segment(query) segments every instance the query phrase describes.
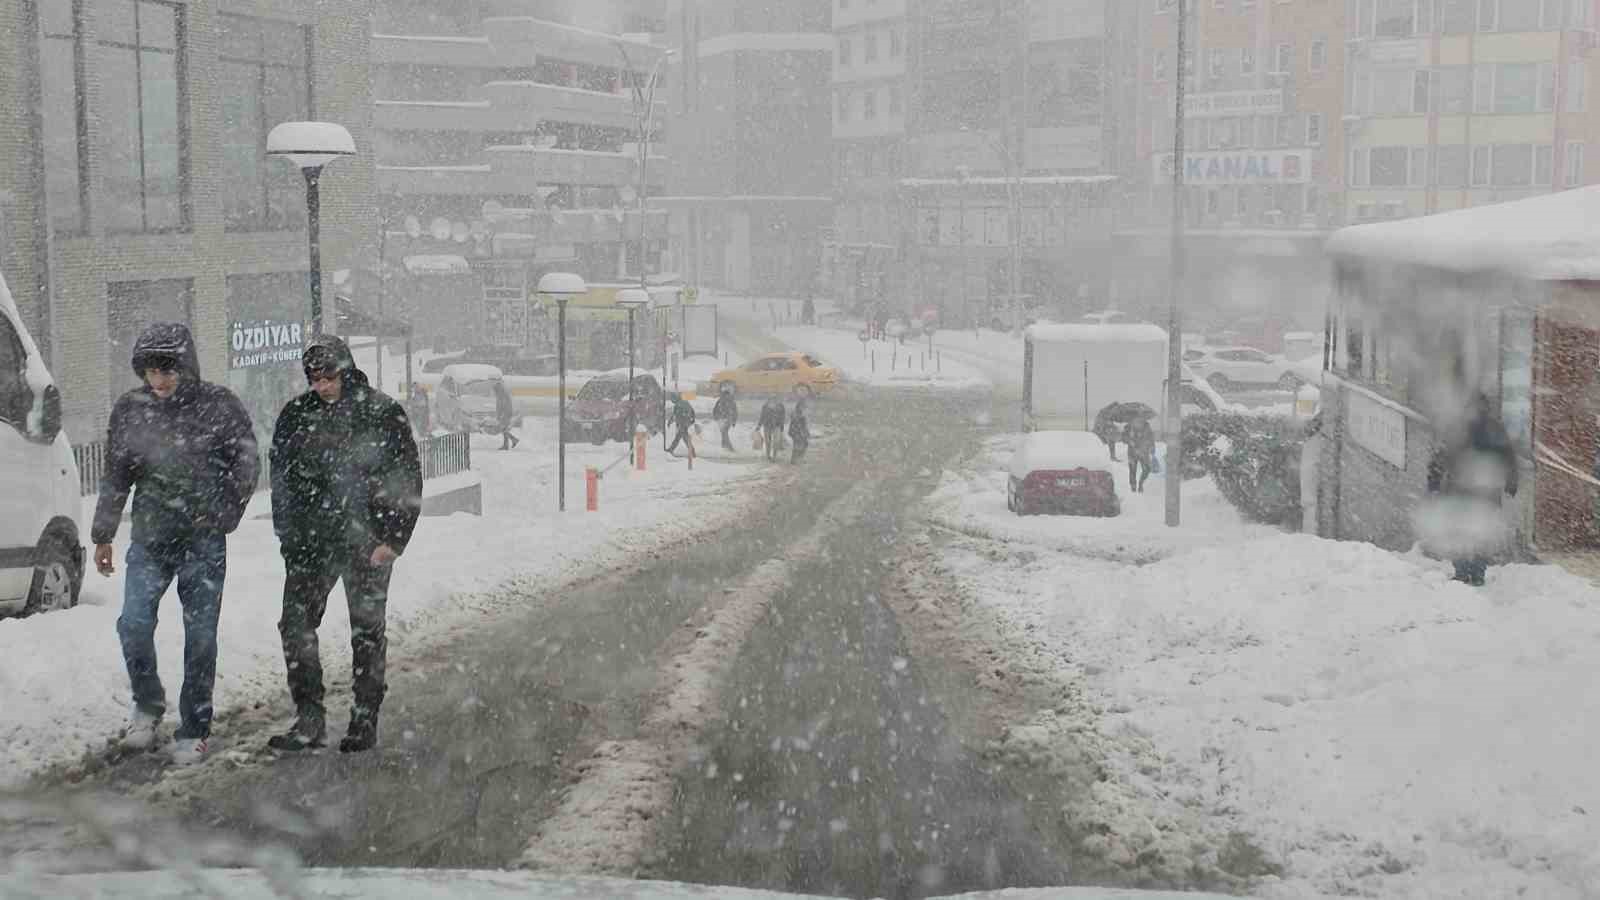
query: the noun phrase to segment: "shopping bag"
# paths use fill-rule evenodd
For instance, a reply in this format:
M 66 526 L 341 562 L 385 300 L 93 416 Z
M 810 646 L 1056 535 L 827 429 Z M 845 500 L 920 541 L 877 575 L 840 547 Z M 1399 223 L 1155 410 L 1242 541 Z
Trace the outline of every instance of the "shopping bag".
M 764 436 L 762 431 L 758 429 L 754 432 L 753 439 L 753 449 L 757 451 L 763 450 L 765 445 Z

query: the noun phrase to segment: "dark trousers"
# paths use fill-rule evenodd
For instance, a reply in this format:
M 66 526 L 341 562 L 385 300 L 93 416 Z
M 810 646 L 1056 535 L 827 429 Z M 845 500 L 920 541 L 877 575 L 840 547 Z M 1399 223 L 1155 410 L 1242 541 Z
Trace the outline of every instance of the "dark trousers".
M 499 423 L 502 431 L 502 450 L 512 449 L 516 445 L 520 443 L 520 439 L 515 436 L 512 432 L 512 424 L 510 420 L 506 420 Z
M 690 455 L 694 455 L 694 451 L 690 429 L 690 425 L 682 423 L 677 423 L 674 437 L 667 449 L 668 454 L 675 452 L 681 441 L 687 445 Z
M 808 447 L 808 441 L 804 441 L 797 439 L 792 439 L 792 446 L 791 465 L 799 462 L 804 456 Z
M 734 427 L 734 423 L 730 420 L 724 419 L 719 422 L 722 448 L 728 451 L 733 451 L 736 449 L 732 443 L 730 437 L 730 431 Z
M 767 461 L 777 461 L 782 435 L 782 429 L 776 426 L 768 426 L 763 428 L 765 453 Z
M 1136 454 L 1130 449 L 1128 457 L 1129 479 L 1130 489 L 1136 492 L 1143 492 L 1145 482 L 1150 474 L 1152 454 Z
M 325 720 L 323 681 L 317 630 L 322 621 L 331 589 L 343 578 L 351 627 L 353 702 L 352 718 L 376 718 L 386 691 L 386 602 L 392 567 L 372 566 L 367 553 L 351 548 L 331 558 L 301 562 L 289 561 L 279 629 L 284 651 L 290 692 L 300 718 L 320 724 Z
M 184 677 L 179 700 L 180 722 L 175 738 L 208 738 L 213 715 L 213 690 L 216 666 L 218 622 L 226 572 L 226 537 L 220 532 L 205 532 L 172 546 L 133 544 L 127 553 L 124 606 L 116 625 L 135 704 L 143 711 L 160 717 L 166 708 L 165 691 L 158 674 L 154 637 L 160 600 L 175 579 L 183 616 L 185 643 Z
M 1488 560 L 1483 557 L 1472 557 L 1454 561 L 1455 580 L 1473 585 L 1480 586 L 1485 583 Z

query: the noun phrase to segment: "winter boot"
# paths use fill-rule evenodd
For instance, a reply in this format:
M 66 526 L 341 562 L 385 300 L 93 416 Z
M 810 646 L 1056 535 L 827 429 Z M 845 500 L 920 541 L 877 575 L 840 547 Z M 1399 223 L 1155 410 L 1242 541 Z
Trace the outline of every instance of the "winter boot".
M 154 745 L 158 726 L 161 718 L 159 714 L 150 713 L 135 706 L 131 713 L 129 722 L 120 741 L 122 748 L 137 751 L 147 750 Z
M 194 765 L 204 761 L 208 748 L 208 738 L 176 738 L 169 750 L 174 764 L 180 766 Z
M 341 740 L 339 748 L 342 753 L 352 753 L 368 751 L 376 745 L 377 733 L 377 719 L 375 714 L 365 714 L 358 711 L 353 713 L 346 736 Z
M 321 714 L 302 711 L 293 726 L 286 733 L 271 737 L 268 741 L 269 748 L 280 751 L 297 752 L 321 747 L 325 745 L 326 733 L 324 718 Z

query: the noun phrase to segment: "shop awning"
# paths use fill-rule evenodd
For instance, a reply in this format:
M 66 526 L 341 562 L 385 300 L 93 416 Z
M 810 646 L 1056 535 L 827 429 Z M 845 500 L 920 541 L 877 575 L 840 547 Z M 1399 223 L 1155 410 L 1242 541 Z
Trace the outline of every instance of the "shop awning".
M 465 257 L 458 255 L 444 255 L 412 255 L 404 258 L 404 265 L 409 275 L 470 275 L 472 270 Z

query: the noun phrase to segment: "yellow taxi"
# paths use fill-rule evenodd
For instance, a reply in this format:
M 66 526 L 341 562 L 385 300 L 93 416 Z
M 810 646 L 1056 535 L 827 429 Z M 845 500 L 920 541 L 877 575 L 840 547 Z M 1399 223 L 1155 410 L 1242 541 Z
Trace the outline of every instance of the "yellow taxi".
M 765 395 L 786 394 L 794 390 L 805 396 L 822 395 L 835 390 L 843 379 L 839 369 L 826 364 L 813 354 L 797 351 L 764 354 L 740 367 L 719 371 L 709 380 L 714 391 L 720 391 L 728 384 L 736 393 Z

